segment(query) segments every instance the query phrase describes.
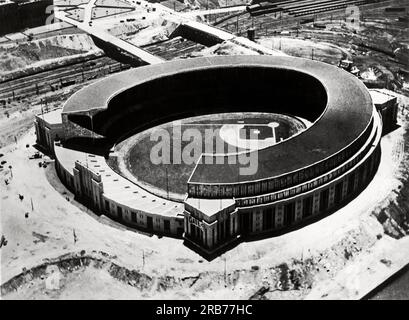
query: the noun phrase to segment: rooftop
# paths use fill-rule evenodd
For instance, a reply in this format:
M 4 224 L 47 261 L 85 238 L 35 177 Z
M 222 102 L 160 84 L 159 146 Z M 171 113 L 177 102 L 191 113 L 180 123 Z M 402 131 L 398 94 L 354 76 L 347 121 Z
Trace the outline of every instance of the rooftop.
M 381 105 L 387 102 L 395 99 L 396 101 L 396 97 L 382 91 L 374 89 L 369 90 L 369 91 L 374 104 L 377 105 Z
M 235 200 L 231 199 L 206 199 L 190 198 L 186 198 L 188 199 L 184 202 L 187 204 L 203 213 L 207 216 L 210 217 L 216 214 L 222 210 L 232 206 L 235 206 Z
M 72 174 L 75 166 L 75 162 L 78 161 L 84 166 L 101 176 L 101 180 L 103 184 L 105 197 L 121 205 L 128 206 L 136 211 L 138 210 L 149 213 L 154 214 L 172 217 L 179 215 L 183 213 L 183 204 L 161 198 L 146 191 L 140 187 L 121 176 L 111 169 L 103 157 L 83 152 L 56 146 L 55 149 L 56 157 L 64 169 Z
M 289 70 L 305 74 L 318 80 L 325 89 L 327 96 L 327 105 L 323 107 L 322 115 L 309 129 L 283 142 L 257 152 L 257 170 L 253 175 L 240 175 L 240 170 L 243 166 L 239 164 L 232 165 L 222 159 L 218 165 L 198 164 L 189 182 L 193 183 L 216 184 L 224 184 L 264 179 L 291 172 L 323 160 L 335 154 L 356 140 L 359 135 L 368 127 L 373 114 L 373 107 L 371 97 L 365 86 L 354 76 L 339 68 L 315 61 L 292 57 L 264 56 L 221 56 L 179 60 L 133 69 L 111 76 L 95 83 L 77 92 L 66 102 L 63 112 L 68 113 L 82 112 L 92 109 L 105 110 L 113 97 L 128 89 L 149 81 L 186 72 L 236 67 L 257 67 L 280 71 Z
M 36 115 L 47 123 L 51 125 L 60 124 L 62 123 L 61 112 L 62 114 L 62 109 L 58 109 L 45 113 Z

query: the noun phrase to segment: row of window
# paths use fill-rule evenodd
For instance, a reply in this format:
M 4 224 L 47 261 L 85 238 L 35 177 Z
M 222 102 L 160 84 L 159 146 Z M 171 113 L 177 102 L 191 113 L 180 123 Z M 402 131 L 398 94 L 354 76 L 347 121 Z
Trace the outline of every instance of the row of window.
M 353 194 L 357 188 L 366 184 L 368 178 L 372 173 L 375 168 L 377 153 L 366 164 L 361 166 L 358 170 L 352 173 L 344 180 L 337 183 L 334 187 L 333 202 L 330 201 L 330 187 L 320 191 L 317 206 L 317 212 L 323 213 L 332 207 L 340 205 L 344 199 L 344 188 L 346 194 Z M 257 227 L 261 222 L 261 230 L 264 231 L 272 230 L 278 227 L 287 227 L 293 225 L 296 220 L 296 201 L 284 204 L 282 221 L 278 221 L 277 216 L 277 207 L 274 206 L 263 209 L 262 214 L 262 220 L 257 214 L 255 223 Z M 245 234 L 253 232 L 253 212 L 243 213 L 240 216 L 239 227 L 240 233 Z M 219 243 L 230 235 L 230 231 L 227 220 L 217 225 L 217 236 L 215 239 L 215 232 L 212 228 L 212 234 L 213 244 Z M 314 195 L 310 195 L 302 200 L 302 220 L 312 216 L 314 210 Z M 203 246 L 207 247 L 207 234 L 192 224 L 192 237 Z M 233 218 L 232 223 L 235 224 L 235 218 Z
M 239 207 L 243 207 L 268 203 L 294 196 L 301 193 L 314 189 L 343 174 L 358 163 L 362 159 L 366 152 L 363 152 L 349 162 L 344 166 L 326 175 L 307 184 L 279 192 L 254 198 L 238 199 L 236 200 Z M 361 180 L 365 181 L 367 179 L 365 177 Z M 372 156 L 369 161 L 373 161 Z
M 146 225 L 142 225 L 149 230 L 153 230 L 153 218 L 147 215 L 146 220 Z M 117 206 L 117 219 L 120 220 L 124 220 L 123 215 L 123 209 L 121 206 Z M 164 231 L 166 232 L 170 232 L 170 220 L 167 219 L 163 219 L 164 223 Z M 136 224 L 138 223 L 137 218 L 137 213 L 133 211 L 131 211 L 131 222 L 135 223 Z M 105 200 L 105 209 L 109 214 L 110 212 L 110 202 L 107 200 Z M 143 220 L 144 216 L 142 213 L 139 213 L 139 218 Z M 156 218 L 156 223 L 160 223 L 160 218 Z
M 366 166 L 362 166 L 355 172 L 349 175 L 347 179 L 336 184 L 334 188 L 334 196 L 333 207 L 341 204 L 343 197 L 344 184 L 346 184 L 346 194 L 353 194 L 356 189 L 360 186 L 364 186 L 367 182 L 367 178 L 372 174 L 375 167 L 376 162 L 374 157 L 371 157 L 371 159 Z M 262 221 L 262 230 L 264 231 L 276 228 L 276 207 L 271 207 L 263 209 L 262 213 L 263 218 Z M 295 221 L 296 206 L 295 201 L 284 205 L 283 226 L 291 226 Z M 319 203 L 318 212 L 324 212 L 330 208 L 330 190 L 328 188 L 321 191 L 319 195 Z M 307 218 L 313 214 L 314 196 L 312 195 L 302 200 L 302 219 Z
M 296 185 L 309 180 L 333 169 L 357 152 L 359 147 L 363 145 L 364 139 L 367 139 L 371 131 L 371 126 L 369 126 L 367 131 L 347 150 L 336 155 L 324 162 L 311 167 L 283 177 L 265 181 L 231 186 L 229 185 L 215 185 L 189 184 L 188 190 L 190 196 L 219 197 L 246 197 L 271 192 L 278 191 L 291 186 Z M 349 162 L 339 169 L 314 182 L 309 183 L 307 190 L 301 190 L 291 189 L 289 195 L 294 195 L 305 191 L 327 182 L 328 180 L 340 175 L 358 163 L 365 155 L 371 146 L 369 143 L 367 147 Z M 276 196 L 278 200 L 288 195 L 282 194 Z M 266 203 L 261 199 L 257 204 L 262 203 Z M 255 205 L 255 202 L 249 205 Z M 267 201 L 274 201 L 275 199 Z
M 213 246 L 223 242 L 223 240 L 227 239 L 231 237 L 230 222 L 234 226 L 236 222 L 236 218 L 233 216 L 232 220 L 228 219 L 218 222 L 216 226 L 217 230 L 217 235 L 214 227 L 209 231 L 211 237 Z M 209 248 L 208 241 L 208 236 L 207 232 L 205 232 L 195 224 L 190 224 L 191 231 L 189 237 L 197 243 L 199 243 L 203 246 Z

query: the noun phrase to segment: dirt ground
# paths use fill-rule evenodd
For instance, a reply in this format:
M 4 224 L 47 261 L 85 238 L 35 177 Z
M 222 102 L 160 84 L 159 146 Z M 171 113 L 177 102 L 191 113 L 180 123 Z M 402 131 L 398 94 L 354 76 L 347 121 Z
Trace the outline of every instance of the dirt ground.
M 0 109 L 0 148 L 16 142 L 15 141 L 24 135 L 29 129 L 33 127 L 33 122 L 34 116 L 40 114 L 43 112 L 51 111 L 61 107 L 65 100 L 75 92 L 84 86 L 91 83 L 93 81 L 88 81 L 88 82 L 75 85 L 65 88 L 65 89 L 29 97 L 18 101 L 13 101 Z
M 44 39 L 21 43 L 10 42 L 0 45 L 0 74 L 2 75 L 24 69 L 29 67 L 33 68 L 43 65 L 49 64 L 56 61 L 62 61 L 64 57 L 74 57 L 101 51 L 94 44 L 91 38 L 85 34 L 75 34 L 71 35 L 61 35 L 50 37 Z
M 295 49 L 287 40 L 281 40 L 282 36 L 275 36 L 274 47 L 281 46 L 283 51 L 293 55 L 298 55 L 310 58 L 314 55 L 317 60 L 335 64 L 342 58 L 352 60 L 355 66 L 359 68 L 364 80 L 373 80 L 368 84 L 372 87 L 385 87 L 407 95 L 409 78 L 400 71 L 408 69 L 409 63 L 407 52 L 409 41 L 409 23 L 399 19 L 405 19 L 405 13 L 399 12 L 391 12 L 385 13 L 385 8 L 380 8 L 361 12 L 358 22 L 353 26 L 346 24 L 344 20 L 337 17 L 333 18 L 318 18 L 315 23 L 326 26 L 324 30 L 316 27 L 312 23 L 300 26 L 290 31 L 292 41 L 295 45 Z M 408 4 L 397 1 L 395 7 L 409 8 Z M 260 33 L 260 42 L 265 42 L 267 38 Z M 322 48 L 325 44 L 330 45 L 332 50 Z M 304 44 L 295 42 L 298 40 L 304 40 Z M 407 55 L 400 55 L 399 52 L 405 51 Z M 309 48 L 309 44 L 314 47 L 314 52 Z M 335 52 L 336 48 L 338 48 L 338 53 Z

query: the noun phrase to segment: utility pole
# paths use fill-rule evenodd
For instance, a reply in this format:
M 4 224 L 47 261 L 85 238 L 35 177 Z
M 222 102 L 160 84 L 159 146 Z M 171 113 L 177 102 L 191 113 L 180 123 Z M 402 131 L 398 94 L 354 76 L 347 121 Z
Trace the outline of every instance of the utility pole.
M 77 236 L 75 232 L 75 229 L 73 229 L 74 245 L 75 243 L 76 245 L 77 239 L 78 241 Z
M 314 48 L 312 48 L 312 54 L 311 59 L 314 60 Z
M 93 121 L 93 114 L 92 116 L 91 111 L 89 111 L 89 115 L 91 123 L 91 127 L 92 143 L 93 147 L 95 144 L 94 142 L 95 138 L 94 134 Z
M 43 99 L 41 99 L 40 104 L 41 109 L 41 113 L 43 121 L 44 121 L 44 117 L 43 104 Z
M 32 211 L 34 211 L 34 209 L 32 197 L 31 198 L 31 203 Z
M 165 166 L 166 178 L 167 193 L 167 197 L 169 200 L 169 185 L 168 172 L 168 168 L 166 167 Z
M 224 259 L 224 277 L 225 287 L 227 287 L 227 260 L 225 256 L 224 255 L 223 261 Z

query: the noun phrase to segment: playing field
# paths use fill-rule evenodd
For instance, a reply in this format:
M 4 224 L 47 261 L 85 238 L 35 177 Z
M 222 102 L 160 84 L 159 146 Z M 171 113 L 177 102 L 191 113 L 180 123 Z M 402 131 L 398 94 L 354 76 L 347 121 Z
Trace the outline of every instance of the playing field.
M 196 164 L 202 153 L 230 153 L 244 150 L 264 148 L 284 140 L 305 129 L 307 125 L 303 121 L 287 115 L 260 113 L 225 113 L 184 119 L 180 121 L 171 122 L 139 133 L 123 141 L 115 147 L 114 159 L 110 159 L 109 163 L 115 163 L 115 169 L 129 179 L 158 195 L 182 201 L 187 190 L 187 182 Z

